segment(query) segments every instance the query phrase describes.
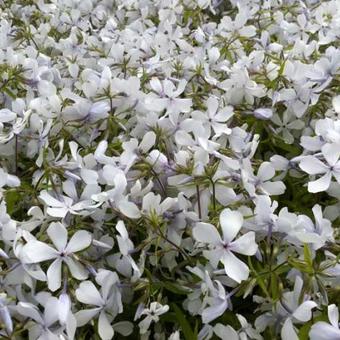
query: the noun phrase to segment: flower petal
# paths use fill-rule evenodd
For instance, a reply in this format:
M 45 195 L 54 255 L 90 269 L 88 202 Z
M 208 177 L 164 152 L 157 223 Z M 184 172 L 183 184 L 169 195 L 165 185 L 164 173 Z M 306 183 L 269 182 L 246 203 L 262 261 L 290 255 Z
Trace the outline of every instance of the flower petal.
M 47 300 L 44 307 L 44 324 L 48 327 L 53 324 L 58 320 L 58 308 L 59 302 L 57 298 L 52 296 L 50 296 Z
M 34 320 L 38 323 L 42 324 L 43 322 L 43 320 L 41 316 L 37 307 L 30 303 L 24 302 L 19 302 L 16 308 L 17 312 L 22 315 L 29 318 Z
M 211 306 L 206 308 L 202 311 L 202 319 L 203 323 L 209 323 L 214 320 L 220 316 L 224 313 L 228 306 L 227 300 L 222 300 L 218 299 L 216 300 L 220 300 L 219 303 L 215 303 Z
M 75 233 L 70 240 L 65 250 L 66 250 L 67 253 L 74 253 L 82 250 L 90 246 L 90 245 L 92 241 L 92 236 L 89 232 L 84 230 L 80 230 Z
M 58 316 L 59 320 L 62 325 L 66 324 L 68 317 L 68 315 L 71 309 L 71 301 L 69 295 L 65 293 L 63 293 L 59 296 L 58 303 Z
M 148 152 L 154 145 L 156 141 L 156 134 L 152 131 L 148 131 L 144 136 L 139 146 L 140 150 L 144 153 Z
M 66 207 L 54 208 L 48 207 L 47 210 L 47 214 L 52 217 L 63 218 L 65 217 L 68 212 L 68 209 Z
M 214 326 L 214 332 L 220 339 L 225 340 L 239 340 L 240 338 L 237 332 L 229 325 L 227 325 L 225 326 L 220 323 L 219 323 Z
M 228 276 L 234 280 L 239 283 L 242 281 L 247 279 L 249 275 L 249 269 L 247 265 L 245 264 L 235 256 L 232 252 L 228 251 L 226 251 L 221 261 L 224 265 L 225 271 Z
M 69 268 L 70 271 L 72 276 L 77 279 L 79 280 L 83 280 L 87 278 L 88 276 L 88 272 L 84 267 L 84 266 L 77 261 L 70 257 L 66 257 L 64 260 Z
M 299 339 L 294 329 L 293 324 L 291 318 L 287 318 L 281 330 L 281 336 L 282 340 L 299 340 Z
M 47 271 L 48 288 L 53 292 L 60 288 L 61 284 L 61 274 L 62 262 L 58 257 L 49 267 Z
M 213 244 L 217 244 L 222 243 L 222 241 L 220 235 L 217 230 L 214 226 L 208 223 L 197 223 L 195 227 L 193 229 L 193 236 L 195 240 L 199 242 Z
M 98 328 L 99 334 L 102 340 L 111 340 L 114 334 L 114 332 L 113 328 L 110 323 L 105 312 L 103 311 L 101 311 L 99 318 L 98 324 Z
M 324 173 L 328 171 L 328 167 L 322 162 L 320 160 L 313 156 L 307 156 L 303 158 L 299 165 L 302 170 L 307 173 L 311 175 L 320 174 Z
M 251 256 L 255 254 L 258 248 L 258 246 L 255 241 L 255 233 L 253 232 L 248 232 L 240 237 L 229 245 L 229 249 L 234 252 L 245 255 Z
M 299 321 L 306 322 L 310 320 L 312 316 L 312 314 L 311 310 L 317 306 L 317 304 L 313 301 L 307 301 L 303 303 L 294 311 L 293 316 L 295 318 L 299 320 Z
M 0 122 L 2 123 L 6 123 L 15 120 L 17 116 L 16 113 L 13 112 L 6 108 L 0 110 Z
M 73 181 L 71 180 L 65 180 L 67 181 L 63 182 L 62 186 L 64 193 L 68 196 L 73 200 L 77 200 L 78 198 L 78 197 L 75 185 Z
M 223 234 L 224 241 L 228 243 L 232 241 L 236 236 L 240 230 L 243 224 L 243 217 L 241 213 L 237 211 L 233 211 L 228 208 L 222 211 L 220 215 L 220 222 Z
M 77 326 L 79 327 L 83 326 L 91 320 L 98 314 L 101 309 L 102 308 L 95 308 L 91 309 L 87 309 L 78 311 L 75 315 L 77 322 Z
M 81 282 L 78 289 L 76 289 L 76 296 L 78 300 L 79 301 L 83 303 L 93 305 L 100 306 L 103 304 L 103 300 L 98 290 L 94 284 L 90 281 L 83 281 L 85 282 Z
M 268 195 L 280 195 L 284 193 L 286 188 L 285 184 L 281 181 L 271 182 L 267 181 L 269 182 L 262 183 L 262 185 L 260 186 L 263 192 L 264 192 Z
M 312 193 L 315 193 L 325 191 L 329 188 L 331 180 L 331 175 L 330 171 L 323 176 L 316 180 L 308 183 L 308 191 Z
M 328 317 L 330 322 L 334 327 L 339 328 L 339 313 L 338 309 L 335 304 L 333 304 L 328 306 Z
M 21 251 L 22 257 L 24 263 L 37 263 L 52 259 L 53 259 L 59 256 L 58 252 L 53 248 L 46 244 L 40 241 L 36 240 L 31 240 L 23 247 Z
M 13 332 L 13 323 L 8 307 L 5 305 L 0 307 L 0 318 L 2 322 L 5 327 L 6 331 L 9 335 Z
M 336 340 L 340 339 L 340 330 L 327 323 L 322 321 L 323 322 L 318 322 L 311 327 L 311 331 L 309 332 L 309 336 L 311 340 Z
M 126 216 L 132 219 L 136 219 L 140 217 L 141 215 L 141 214 L 138 208 L 134 203 L 127 201 L 124 200 L 119 202 L 118 205 L 119 210 Z
M 275 174 L 275 170 L 271 163 L 269 162 L 263 162 L 260 166 L 257 173 L 257 177 L 262 181 L 266 181 L 272 178 Z
M 333 97 L 332 102 L 332 103 L 334 110 L 338 113 L 340 113 L 340 95 Z
M 133 331 L 134 326 L 132 325 L 134 324 L 128 321 L 121 321 L 116 323 L 113 326 L 114 331 L 115 331 L 126 337 L 130 335 Z
M 44 190 L 40 193 L 39 198 L 44 201 L 44 203 L 50 206 L 55 207 L 64 207 L 64 204 L 50 195 L 46 190 Z
M 60 251 L 64 250 L 66 246 L 67 242 L 67 231 L 65 227 L 59 222 L 54 222 L 47 228 L 47 233 L 49 237 L 53 243 L 56 248 Z
M 334 166 L 337 162 L 339 160 L 340 152 L 339 145 L 334 143 L 330 144 L 325 144 L 322 148 L 322 153 L 329 165 Z

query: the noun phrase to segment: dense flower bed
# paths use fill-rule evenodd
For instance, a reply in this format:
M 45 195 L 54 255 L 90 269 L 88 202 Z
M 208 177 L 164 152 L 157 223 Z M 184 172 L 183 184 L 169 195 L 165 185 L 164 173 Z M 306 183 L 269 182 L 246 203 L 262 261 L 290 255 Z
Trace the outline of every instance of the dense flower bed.
M 340 5 L 339 1 L 292 0 L 5 0 L 0 2 L 0 335 L 1 339 L 62 340 L 110 339 L 114 338 L 174 340 L 217 339 L 293 339 L 340 340 L 338 313 L 340 274 L 340 120 Z

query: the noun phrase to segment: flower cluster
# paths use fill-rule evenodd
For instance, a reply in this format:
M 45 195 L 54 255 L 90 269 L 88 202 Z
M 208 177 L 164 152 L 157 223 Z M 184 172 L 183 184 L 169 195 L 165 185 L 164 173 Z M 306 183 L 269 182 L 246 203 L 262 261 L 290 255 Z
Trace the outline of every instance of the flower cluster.
M 0 0 L 0 339 L 39 340 L 135 339 L 180 340 L 297 339 L 340 340 L 339 318 L 340 238 L 340 4 L 337 0 L 18 0 Z

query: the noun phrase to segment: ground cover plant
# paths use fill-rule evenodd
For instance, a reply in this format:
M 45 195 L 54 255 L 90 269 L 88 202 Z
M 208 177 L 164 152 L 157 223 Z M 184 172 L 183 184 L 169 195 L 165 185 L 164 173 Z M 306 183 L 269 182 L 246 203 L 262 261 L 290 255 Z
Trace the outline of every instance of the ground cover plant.
M 340 245 L 339 241 L 340 211 L 340 1 L 305 0 L 1 0 L 0 5 L 0 339 L 38 340 L 137 339 L 177 340 L 214 339 L 284 339 L 339 340 Z

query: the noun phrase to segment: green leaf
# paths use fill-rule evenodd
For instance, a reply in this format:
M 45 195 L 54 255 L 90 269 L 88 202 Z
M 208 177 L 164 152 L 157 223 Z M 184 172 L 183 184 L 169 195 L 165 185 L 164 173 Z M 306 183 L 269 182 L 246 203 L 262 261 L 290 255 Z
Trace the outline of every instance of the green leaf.
M 180 286 L 180 285 L 169 281 L 166 281 L 161 283 L 161 285 L 167 290 L 175 294 L 182 295 L 186 295 L 191 291 L 185 287 Z
M 174 311 L 175 311 L 176 317 L 181 327 L 181 330 L 186 340 L 197 340 L 197 337 L 191 327 L 185 315 L 179 307 L 174 303 L 172 303 L 171 306 Z
M 257 271 L 254 267 L 252 261 L 250 257 L 248 257 L 248 264 L 251 269 L 251 270 L 253 273 L 254 278 L 255 278 L 257 283 L 269 299 L 270 297 L 270 295 L 267 289 L 266 285 L 264 281 Z
M 277 273 L 271 273 L 270 278 L 270 286 L 272 298 L 275 302 L 276 301 L 279 299 L 280 293 L 280 288 L 278 278 L 276 274 Z
M 304 244 L 304 259 L 305 261 L 312 270 L 313 268 L 313 263 L 312 256 L 309 246 L 306 244 Z
M 273 138 L 272 143 L 273 141 L 273 145 L 283 150 L 292 154 L 292 156 L 296 156 L 300 154 L 301 152 L 300 148 L 295 145 L 291 144 L 287 144 L 283 139 L 276 137 L 277 138 Z
M 12 191 L 8 190 L 5 194 L 5 197 L 7 209 L 7 213 L 10 215 L 12 215 L 15 211 L 17 208 L 17 204 L 20 200 L 21 199 L 20 194 L 16 191 Z
M 280 77 L 281 75 L 282 77 L 285 68 L 286 62 L 286 60 L 285 60 L 281 63 L 280 68 L 278 73 Z
M 288 260 L 289 265 L 298 270 L 305 273 L 309 274 L 313 274 L 314 272 L 313 268 L 310 268 L 305 261 L 298 260 L 296 259 L 291 259 L 293 258 L 289 259 Z
M 299 333 L 299 340 L 308 340 L 309 338 L 309 332 L 311 327 L 311 323 L 309 322 L 307 323 L 306 323 L 300 328 Z
M 13 99 L 16 99 L 16 94 L 11 91 L 11 90 L 6 87 L 5 87 L 1 90 L 4 92 Z

